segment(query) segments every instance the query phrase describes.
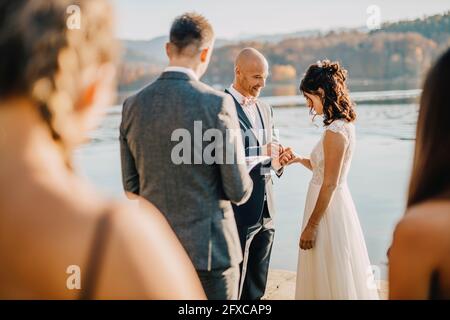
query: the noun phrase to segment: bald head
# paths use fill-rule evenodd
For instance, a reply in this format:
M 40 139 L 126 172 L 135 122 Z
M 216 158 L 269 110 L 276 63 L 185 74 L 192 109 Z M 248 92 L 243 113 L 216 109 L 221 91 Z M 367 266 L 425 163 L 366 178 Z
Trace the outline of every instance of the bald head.
M 268 64 L 266 58 L 257 50 L 253 48 L 246 48 L 241 51 L 240 52 L 236 58 L 235 63 L 235 67 L 244 68 L 244 69 L 248 67 L 250 65 L 258 65 L 262 67 L 268 67 Z
M 235 61 L 235 75 L 234 86 L 239 92 L 245 96 L 251 96 L 255 97 L 259 96 L 261 89 L 265 86 L 265 82 L 268 75 L 268 63 L 265 57 L 257 50 L 253 48 L 244 48 L 238 55 Z

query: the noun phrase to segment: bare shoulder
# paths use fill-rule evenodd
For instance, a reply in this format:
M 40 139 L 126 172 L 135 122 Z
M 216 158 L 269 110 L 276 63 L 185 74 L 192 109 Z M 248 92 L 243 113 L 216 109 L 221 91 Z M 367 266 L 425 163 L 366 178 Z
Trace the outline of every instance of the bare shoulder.
M 436 200 L 430 200 L 409 208 L 404 216 L 395 229 L 394 238 L 400 238 L 409 243 L 443 243 L 442 241 L 449 238 L 450 218 L 450 201 Z
M 164 238 L 172 240 L 173 234 L 167 221 L 160 211 L 155 206 L 143 200 L 141 201 L 115 202 L 112 210 L 113 212 L 113 227 L 116 233 L 120 236 L 124 236 L 128 238 L 132 241 L 136 240 L 144 242 L 150 238 L 160 239 Z
M 324 149 L 330 151 L 334 150 L 343 152 L 344 151 L 348 141 L 345 135 L 344 136 L 341 132 L 337 132 L 330 130 L 325 130 L 324 137 Z
M 408 209 L 404 219 L 406 223 L 417 226 L 418 225 L 422 225 L 422 227 L 426 229 L 429 228 L 434 229 L 437 231 L 443 229 L 448 229 L 450 222 L 450 200 L 431 200 L 414 206 Z
M 166 220 L 160 211 L 155 206 L 148 202 L 143 200 L 139 201 L 115 200 L 108 199 L 101 194 L 97 192 L 95 188 L 89 183 L 81 181 L 78 185 L 77 197 L 71 197 L 69 206 L 80 215 L 86 216 L 85 222 L 90 225 L 94 225 L 100 220 L 101 216 L 107 213 L 111 214 L 111 219 L 113 232 L 117 234 L 128 234 L 133 238 L 133 233 L 137 236 L 141 232 L 147 233 L 146 230 L 151 230 L 153 234 L 164 232 L 170 228 Z
M 118 203 L 114 206 L 113 213 L 111 236 L 108 243 L 108 253 L 104 262 L 103 274 L 100 280 L 99 297 L 107 299 L 121 299 L 125 296 L 129 298 L 172 299 L 199 299 L 203 297 L 200 284 L 196 278 L 195 270 L 177 237 L 160 211 L 154 206 L 147 202 L 138 203 Z M 117 279 L 119 273 L 121 278 Z

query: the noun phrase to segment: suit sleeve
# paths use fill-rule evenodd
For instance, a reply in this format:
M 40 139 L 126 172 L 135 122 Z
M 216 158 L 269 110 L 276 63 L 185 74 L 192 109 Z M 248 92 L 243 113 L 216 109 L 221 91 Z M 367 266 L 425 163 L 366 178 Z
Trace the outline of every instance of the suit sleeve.
M 247 171 L 244 148 L 236 111 L 232 98 L 227 95 L 223 98 L 220 113 L 218 114 L 217 127 L 221 133 L 222 139 L 219 139 L 216 150 L 220 150 L 220 155 L 217 159 L 219 164 L 223 187 L 225 194 L 230 201 L 238 205 L 245 203 L 251 195 L 253 187 L 253 183 Z
M 126 192 L 132 193 L 139 196 L 139 188 L 140 184 L 139 179 L 139 175 L 136 166 L 135 160 L 132 154 L 128 143 L 125 125 L 127 117 L 126 112 L 126 101 L 124 102 L 122 120 L 120 127 L 120 136 L 119 134 L 120 146 L 121 163 L 122 173 L 122 181 L 123 187 Z

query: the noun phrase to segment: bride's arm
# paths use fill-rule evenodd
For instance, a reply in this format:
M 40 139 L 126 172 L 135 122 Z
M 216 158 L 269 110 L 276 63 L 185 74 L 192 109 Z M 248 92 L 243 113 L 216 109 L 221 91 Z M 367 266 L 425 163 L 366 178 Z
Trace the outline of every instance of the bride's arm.
M 302 164 L 303 166 L 312 171 L 312 167 L 310 159 L 306 158 L 303 157 L 295 153 L 294 154 L 294 159 L 290 161 L 290 163 L 288 164 L 297 163 Z
M 338 183 L 341 171 L 347 140 L 342 134 L 330 131 L 326 131 L 323 143 L 324 151 L 324 178 L 315 207 L 301 236 L 300 247 L 303 249 L 311 249 L 314 245 L 317 228 L 325 212 L 329 205 Z

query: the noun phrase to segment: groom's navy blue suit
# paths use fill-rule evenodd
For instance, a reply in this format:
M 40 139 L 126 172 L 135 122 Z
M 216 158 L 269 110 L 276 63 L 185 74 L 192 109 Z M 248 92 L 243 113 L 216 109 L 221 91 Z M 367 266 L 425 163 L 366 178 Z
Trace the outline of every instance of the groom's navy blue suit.
M 272 219 L 275 213 L 272 196 L 271 162 L 257 166 L 249 173 L 253 183 L 253 191 L 248 201 L 240 206 L 233 205 L 234 212 L 244 257 L 241 267 L 240 300 L 256 300 L 261 298 L 264 294 L 266 286 L 270 257 L 275 231 Z M 224 91 L 233 97 L 236 107 L 244 144 L 246 157 L 251 156 L 261 155 L 262 146 L 270 142 L 279 142 L 273 127 L 272 110 L 270 106 L 261 102 L 257 102 L 258 113 L 265 133 L 260 135 L 254 133 L 252 125 L 240 104 L 229 91 Z M 275 173 L 280 177 L 283 169 Z

